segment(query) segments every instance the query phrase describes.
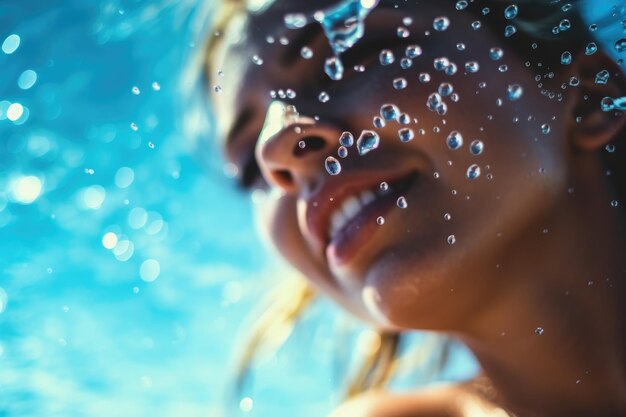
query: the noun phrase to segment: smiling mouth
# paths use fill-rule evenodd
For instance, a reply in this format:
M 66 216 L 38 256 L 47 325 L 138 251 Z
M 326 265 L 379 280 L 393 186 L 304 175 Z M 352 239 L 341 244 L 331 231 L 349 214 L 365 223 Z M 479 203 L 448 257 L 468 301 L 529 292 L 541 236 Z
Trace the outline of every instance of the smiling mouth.
M 398 209 L 397 200 L 404 195 L 416 181 L 418 176 L 416 172 L 411 173 L 397 180 L 389 182 L 389 188 L 384 191 L 380 189 L 379 185 L 349 194 L 337 206 L 330 215 L 327 238 L 328 245 L 326 251 L 329 260 L 336 264 L 346 263 L 367 245 L 372 236 L 384 226 L 378 223 L 379 217 L 383 217 L 395 208 Z

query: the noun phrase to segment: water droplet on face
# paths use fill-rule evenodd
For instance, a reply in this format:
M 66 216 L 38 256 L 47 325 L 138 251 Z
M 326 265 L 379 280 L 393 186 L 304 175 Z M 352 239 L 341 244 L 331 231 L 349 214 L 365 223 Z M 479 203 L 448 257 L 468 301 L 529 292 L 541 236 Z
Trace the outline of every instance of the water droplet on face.
M 611 202 L 611 206 L 614 207 L 618 207 L 619 203 L 617 200 L 612 200 Z
M 446 143 L 449 149 L 454 150 L 456 150 L 460 148 L 463 144 L 463 139 L 462 134 L 458 131 L 452 131 L 449 135 L 446 140 Z
M 626 51 L 626 38 L 622 38 L 618 40 L 617 40 L 614 45 L 615 49 L 618 53 L 622 53 L 622 52 Z
M 518 100 L 522 97 L 523 93 L 523 88 L 518 84 L 512 84 L 508 86 L 507 93 L 508 98 L 510 101 L 514 101 Z
M 401 90 L 407 87 L 407 80 L 404 78 L 397 78 L 393 80 L 393 85 L 394 89 L 399 90 Z
M 484 149 L 484 145 L 482 141 L 478 140 L 475 140 L 471 142 L 470 147 L 470 152 L 471 154 L 476 156 L 482 154 L 482 153 Z
M 256 65 L 263 65 L 263 59 L 258 56 L 256 54 L 252 56 L 252 62 Z
M 381 182 L 379 187 L 381 191 L 385 192 L 389 190 L 389 186 L 387 182 Z
M 385 121 L 380 117 L 379 116 L 375 116 L 373 119 L 373 124 L 375 128 L 381 129 L 385 127 L 386 125 Z
M 382 65 L 386 66 L 391 64 L 395 61 L 395 57 L 392 51 L 388 49 L 385 49 L 380 52 L 379 56 L 379 60 Z
M 596 74 L 595 82 L 598 84 L 607 84 L 608 80 L 609 80 L 610 74 L 607 70 L 602 70 Z
M 344 69 L 343 65 L 341 61 L 338 57 L 334 56 L 333 57 L 327 58 L 325 62 L 324 69 L 326 74 L 333 80 L 341 80 L 343 77 Z
M 502 59 L 503 55 L 503 51 L 502 49 L 497 47 L 494 47 L 490 49 L 489 55 L 492 60 L 496 61 Z
M 413 24 L 413 18 L 409 16 L 405 17 L 404 17 L 402 21 L 405 26 L 409 26 Z
M 373 150 L 377 149 L 379 145 L 380 141 L 380 137 L 376 132 L 369 130 L 363 130 L 357 141 L 357 148 L 359 155 L 363 156 Z
M 445 213 L 444 216 L 444 220 L 449 221 L 453 218 L 452 217 L 450 213 Z
M 458 1 L 457 1 L 455 6 L 456 10 L 460 11 L 465 9 L 468 5 L 468 2 L 465 0 L 460 0 Z
M 591 42 L 586 46 L 585 50 L 585 54 L 589 56 L 594 54 L 597 52 L 598 48 L 596 43 L 595 42 Z
M 338 149 L 338 156 L 342 158 L 346 158 L 348 155 L 348 149 L 344 146 L 340 146 Z
M 430 74 L 428 73 L 424 73 L 424 72 L 419 74 L 419 81 L 424 84 L 430 82 L 431 78 Z
M 576 77 L 571 77 L 569 82 L 570 86 L 574 86 L 574 87 L 579 85 L 580 84 L 580 80 Z
M 473 21 L 471 25 L 473 30 L 477 30 L 481 28 L 482 24 L 480 21 Z
M 379 0 L 350 0 L 341 2 L 337 6 L 315 13 L 313 17 L 321 24 L 327 38 L 334 52 L 338 55 L 349 49 L 361 39 L 364 33 L 364 21 L 368 14 L 374 9 Z
M 466 176 L 468 179 L 473 180 L 479 177 L 481 173 L 481 170 L 479 166 L 475 164 L 474 164 L 467 168 Z
M 468 73 L 475 73 L 479 71 L 479 66 L 478 62 L 474 61 L 470 61 L 470 62 L 465 63 L 465 71 Z
M 428 109 L 432 111 L 437 112 L 437 110 L 442 104 L 442 97 L 437 93 L 433 93 L 431 94 L 430 94 L 427 100 L 427 105 Z
M 513 36 L 517 31 L 516 27 L 512 25 L 507 25 L 505 28 L 504 34 L 506 38 Z
M 450 23 L 449 19 L 445 16 L 441 16 L 434 19 L 433 24 L 433 28 L 438 31 L 444 31 L 449 27 Z
M 506 19 L 511 20 L 517 17 L 519 9 L 517 5 L 510 5 L 504 10 L 504 15 Z
M 563 19 L 559 24 L 559 30 L 562 32 L 567 30 L 571 28 L 571 22 L 567 19 Z
M 406 28 L 401 26 L 399 27 L 398 27 L 396 32 L 398 37 L 399 38 L 404 39 L 409 37 L 410 35 L 410 31 Z
M 434 58 L 433 65 L 436 71 L 443 71 L 450 63 L 448 59 L 449 58 L 444 57 Z
M 534 334 L 540 335 L 544 333 L 544 329 L 541 327 L 537 327 L 534 332 L 536 333 Z
M 403 128 L 398 131 L 398 133 L 399 139 L 403 142 L 407 142 L 411 141 L 414 137 L 414 132 L 412 129 L 408 128 Z
M 465 51 L 466 49 L 466 45 L 463 43 L 457 43 L 457 45 L 456 46 L 458 51 Z
M 399 107 L 394 104 L 383 104 L 380 109 L 380 114 L 382 118 L 386 121 L 397 121 L 400 113 Z
M 354 143 L 354 138 L 351 132 L 346 131 L 341 134 L 341 135 L 339 139 L 339 142 L 341 146 L 347 147 L 351 147 Z
M 306 142 L 302 140 L 301 139 L 298 143 L 299 148 L 304 149 L 306 146 Z
M 321 103 L 325 103 L 329 101 L 330 97 L 328 93 L 323 91 L 319 94 L 318 99 Z
M 411 67 L 413 63 L 412 59 L 411 58 L 403 57 L 400 62 L 400 65 L 402 69 L 407 69 Z
M 438 89 L 438 93 L 443 97 L 446 97 L 452 94 L 454 90 L 453 86 L 449 83 L 441 83 Z
M 299 13 L 289 13 L 284 16 L 284 20 L 285 26 L 289 29 L 297 29 L 302 28 L 308 24 L 308 20 L 305 14 Z
M 403 125 L 406 125 L 410 124 L 411 120 L 409 115 L 406 113 L 402 113 L 399 117 L 398 122 Z
M 301 57 L 305 59 L 310 59 L 314 56 L 313 51 L 310 47 L 305 46 L 301 49 L 300 53 Z
M 335 158 L 331 156 L 330 156 L 326 158 L 325 163 L 325 167 L 327 171 L 330 175 L 338 175 L 341 171 L 341 165 L 339 161 Z
M 456 239 L 455 235 L 449 235 L 447 239 L 447 243 L 450 245 L 454 245 L 456 243 Z
M 377 224 L 382 226 L 385 222 L 385 221 L 384 217 L 380 216 L 378 217 L 377 218 Z
M 140 94 L 140 90 L 137 86 L 133 86 L 131 90 L 134 95 L 138 95 Z
M 411 58 L 415 58 L 421 55 L 422 55 L 422 49 L 420 46 L 416 45 L 410 45 L 406 47 L 405 52 L 406 57 Z
M 614 153 L 616 149 L 616 146 L 613 144 L 608 144 L 605 146 L 605 150 L 610 153 Z
M 571 52 L 567 51 L 564 51 L 561 56 L 561 64 L 566 65 L 570 65 L 572 61 L 572 56 Z
M 543 134 L 549 134 L 551 130 L 551 126 L 550 125 L 546 123 L 541 126 L 541 130 Z
M 456 64 L 451 62 L 444 70 L 445 74 L 449 76 L 455 75 L 458 69 L 458 68 Z
M 402 196 L 397 199 L 397 206 L 402 209 L 406 209 L 408 206 L 407 202 L 404 196 Z

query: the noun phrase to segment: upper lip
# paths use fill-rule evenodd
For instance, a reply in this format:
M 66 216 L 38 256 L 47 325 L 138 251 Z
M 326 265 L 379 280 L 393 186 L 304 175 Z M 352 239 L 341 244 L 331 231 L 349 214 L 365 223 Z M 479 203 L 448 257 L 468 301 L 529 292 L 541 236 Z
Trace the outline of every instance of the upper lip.
M 331 215 L 342 203 L 345 199 L 351 196 L 356 196 L 360 191 L 377 189 L 382 181 L 392 183 L 408 176 L 415 172 L 415 168 L 391 171 L 386 170 L 374 171 L 345 171 L 335 177 L 330 178 L 319 186 L 306 200 L 306 206 L 305 213 L 306 225 L 319 248 L 325 249 L 329 242 L 328 230 Z

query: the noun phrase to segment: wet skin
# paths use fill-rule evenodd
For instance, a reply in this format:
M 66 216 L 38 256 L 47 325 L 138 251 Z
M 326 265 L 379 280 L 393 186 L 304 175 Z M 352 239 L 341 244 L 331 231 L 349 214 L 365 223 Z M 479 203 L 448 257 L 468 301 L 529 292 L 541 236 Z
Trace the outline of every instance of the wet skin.
M 530 70 L 523 65 L 527 57 L 509 47 L 504 37 L 487 29 L 471 30 L 475 15 L 454 10 L 453 3 L 428 2 L 428 6 L 393 6 L 383 2 L 367 19 L 365 37 L 343 57 L 346 72 L 342 81 L 331 81 L 323 70 L 324 60 L 333 54 L 318 24 L 290 31 L 282 24 L 285 12 L 314 12 L 325 4 L 295 1 L 278 1 L 263 13 L 249 16 L 240 27 L 233 26 L 208 73 L 224 72 L 224 77 L 214 77 L 210 83 L 222 85 L 222 93 L 212 94 L 226 154 L 250 187 L 266 189 L 268 197 L 260 207 L 262 225 L 279 252 L 321 291 L 364 320 L 390 329 L 433 329 L 459 336 L 474 352 L 499 392 L 496 400 L 525 415 L 557 415 L 561 412 L 595 409 L 596 402 L 610 410 L 624 410 L 624 373 L 611 370 L 624 364 L 623 324 L 624 234 L 622 212 L 609 206 L 614 193 L 607 185 L 597 151 L 619 131 L 624 121 L 602 113 L 583 96 L 617 95 L 624 87 L 616 81 L 600 87 L 583 81 L 580 88 L 561 90 L 561 83 L 575 73 L 594 73 L 610 64 L 598 57 L 577 59 L 570 69 L 559 69 L 554 80 L 542 80 L 542 88 L 554 91 L 557 99 L 544 96 L 533 77 L 548 70 Z M 360 157 L 353 146 L 345 160 L 337 157 L 338 137 L 347 130 L 357 137 L 363 129 L 373 129 L 372 120 L 384 103 L 393 103 L 411 116 L 415 139 L 403 144 L 396 133 L 402 126 L 393 121 L 377 131 L 382 139 L 379 148 Z M 349 196 L 367 189 L 375 191 L 383 180 L 391 184 L 392 191 L 346 225 L 335 237 L 328 236 L 328 217 Z M 450 82 L 461 99 L 455 103 L 447 96 L 448 113 L 442 117 L 426 108 L 426 100 L 442 82 Z M 398 64 L 409 44 L 420 44 L 424 53 L 405 71 Z M 443 56 L 458 64 L 459 71 L 451 77 L 433 69 L 433 59 Z M 342 174 L 332 177 L 324 168 L 324 160 L 331 154 L 341 160 Z M 454 152 L 446 146 L 446 136 L 455 129 L 464 136 L 464 146 Z M 296 107 L 300 117 L 297 121 L 283 111 L 267 112 L 276 101 Z M 393 49 L 397 61 L 388 67 L 379 64 L 378 55 L 382 48 Z M 395 32 L 405 16 L 412 16 L 409 39 L 399 39 Z M 290 88 L 298 94 L 294 99 L 272 100 L 269 91 Z M 432 23 L 437 16 L 449 16 L 451 25 L 444 33 L 433 30 Z M 612 277 L 600 290 L 589 292 L 589 277 Z M 507 100 L 507 87 L 512 84 L 523 86 L 522 99 Z M 471 155 L 468 144 L 477 138 L 484 142 L 484 153 Z M 468 166 L 478 163 L 483 174 L 473 181 L 466 178 Z M 476 60 L 481 68 L 476 74 L 465 74 L 464 63 Z M 488 57 L 491 47 L 503 48 L 504 58 L 495 62 Z M 398 91 L 391 86 L 394 78 L 406 77 L 408 87 Z M 283 125 L 270 136 L 261 133 L 264 123 Z M 315 54 L 309 61 L 299 56 L 302 45 L 310 47 Z M 426 85 L 417 81 L 420 72 L 428 72 L 432 78 Z M 406 197 L 407 209 L 394 206 L 398 196 Z M 323 90 L 331 97 L 325 104 L 317 98 Z M 567 345 L 569 355 L 550 357 Z M 264 62 L 256 66 L 250 58 L 256 53 Z M 583 388 L 573 382 L 581 378 L 590 379 Z M 231 42 L 237 34 L 245 36 L 242 43 Z M 354 64 L 366 67 L 363 73 L 352 70 Z M 546 330 L 539 338 L 534 331 L 540 326 Z M 542 133 L 543 124 L 550 124 L 549 134 Z M 603 346 L 599 354 L 590 339 Z M 382 226 L 375 222 L 380 215 L 386 220 Z M 276 43 L 268 44 L 265 37 L 274 36 Z M 464 52 L 457 49 L 459 41 L 466 45 Z M 455 235 L 455 244 L 448 244 L 448 236 Z M 284 35 L 290 45 L 277 42 Z M 497 67 L 507 64 L 506 73 Z M 257 163 L 261 174 L 254 176 Z

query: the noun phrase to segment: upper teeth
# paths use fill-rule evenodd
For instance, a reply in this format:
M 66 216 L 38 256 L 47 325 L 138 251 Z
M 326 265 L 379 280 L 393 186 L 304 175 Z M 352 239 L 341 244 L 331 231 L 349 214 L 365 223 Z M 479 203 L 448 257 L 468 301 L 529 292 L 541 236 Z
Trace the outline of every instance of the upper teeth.
M 331 238 L 354 217 L 359 214 L 362 209 L 371 203 L 377 198 L 375 193 L 370 190 L 365 190 L 357 194 L 350 196 L 343 201 L 333 212 L 331 215 L 328 233 Z

